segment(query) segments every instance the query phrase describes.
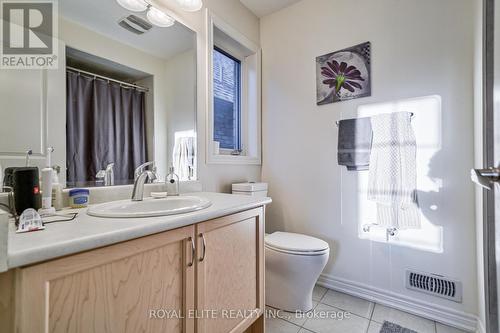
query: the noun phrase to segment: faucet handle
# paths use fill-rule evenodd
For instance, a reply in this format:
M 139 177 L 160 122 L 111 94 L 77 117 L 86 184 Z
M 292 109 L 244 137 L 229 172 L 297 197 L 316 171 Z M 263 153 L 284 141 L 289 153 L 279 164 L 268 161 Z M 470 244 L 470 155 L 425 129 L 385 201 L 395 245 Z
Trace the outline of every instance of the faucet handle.
M 147 178 L 146 182 L 149 184 L 150 184 L 155 180 L 158 178 L 158 177 L 154 171 L 150 170 L 147 170 L 143 172 L 145 172 L 147 176 L 146 178 Z
M 156 179 L 156 165 L 155 161 L 148 161 L 150 162 L 143 163 L 136 168 L 134 172 L 134 180 L 138 180 L 136 179 L 145 171 L 148 166 L 151 166 L 151 171 L 155 174 L 155 178 L 153 179 Z M 148 180 L 151 182 L 152 182 L 152 180 Z
M 152 171 L 156 173 L 156 166 L 154 161 L 148 161 L 150 162 L 146 162 L 137 167 L 134 172 L 134 180 L 136 180 L 143 172 L 148 166 L 152 166 Z

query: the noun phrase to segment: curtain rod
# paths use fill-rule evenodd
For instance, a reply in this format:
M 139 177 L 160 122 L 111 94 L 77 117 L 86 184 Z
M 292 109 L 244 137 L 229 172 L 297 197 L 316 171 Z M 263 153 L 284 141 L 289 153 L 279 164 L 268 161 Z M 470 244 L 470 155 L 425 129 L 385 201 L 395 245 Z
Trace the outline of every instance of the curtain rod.
M 100 78 L 105 80 L 114 82 L 118 83 L 122 86 L 126 86 L 130 87 L 147 92 L 149 92 L 149 88 L 144 87 L 134 84 L 122 81 L 121 81 L 108 77 L 94 73 L 86 71 L 76 68 L 70 66 L 66 66 L 66 70 L 69 70 L 84 74 L 86 74 L 94 77 L 95 78 Z

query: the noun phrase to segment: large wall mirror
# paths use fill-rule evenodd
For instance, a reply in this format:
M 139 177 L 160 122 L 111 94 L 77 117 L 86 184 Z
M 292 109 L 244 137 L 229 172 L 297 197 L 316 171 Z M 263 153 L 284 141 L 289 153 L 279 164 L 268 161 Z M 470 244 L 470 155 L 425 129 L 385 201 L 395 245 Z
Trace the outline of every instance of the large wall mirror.
M 58 69 L 42 70 L 13 69 L 0 71 L 0 98 L 2 102 L 0 126 L 0 164 L 2 169 L 25 165 L 25 153 L 31 149 L 30 165 L 41 167 L 45 165 L 47 147 L 54 147 L 52 163 L 60 172 L 59 179 L 69 187 L 80 187 L 128 184 L 133 183 L 135 170 L 146 162 L 153 162 L 159 180 L 163 180 L 171 165 L 181 180 L 193 180 L 197 178 L 196 120 L 196 33 L 177 21 L 167 28 L 150 24 L 145 13 L 133 13 L 123 8 L 114 0 L 65 0 L 59 2 L 59 40 Z M 113 172 L 113 183 L 104 176 L 110 168 Z

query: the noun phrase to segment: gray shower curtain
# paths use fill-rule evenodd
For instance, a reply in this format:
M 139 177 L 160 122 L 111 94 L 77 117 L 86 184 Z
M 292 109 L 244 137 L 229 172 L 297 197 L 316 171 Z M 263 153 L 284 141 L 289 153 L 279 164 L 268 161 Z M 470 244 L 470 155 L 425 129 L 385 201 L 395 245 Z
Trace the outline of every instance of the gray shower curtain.
M 67 71 L 67 121 L 66 125 L 67 143 L 67 178 L 68 186 L 82 186 L 89 185 L 93 182 L 98 171 L 105 168 L 108 163 L 114 163 L 115 184 L 125 184 L 133 181 L 135 168 L 146 161 L 145 104 L 145 92 L 122 87 L 118 84 Z

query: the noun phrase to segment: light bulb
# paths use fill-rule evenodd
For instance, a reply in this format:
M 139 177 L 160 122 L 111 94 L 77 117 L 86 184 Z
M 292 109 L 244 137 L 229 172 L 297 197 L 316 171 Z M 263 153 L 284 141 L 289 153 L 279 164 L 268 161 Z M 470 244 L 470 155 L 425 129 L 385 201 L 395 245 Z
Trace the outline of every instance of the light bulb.
M 159 27 L 168 27 L 172 26 L 175 22 L 175 20 L 171 17 L 165 13 L 158 9 L 153 7 L 150 7 L 147 13 L 147 18 L 149 22 Z
M 119 4 L 124 8 L 130 11 L 136 12 L 140 12 L 145 11 L 148 7 L 148 3 L 147 3 L 143 0 L 117 0 L 118 4 Z
M 193 12 L 200 10 L 203 6 L 202 0 L 176 0 L 176 2 L 180 5 L 182 9 L 186 11 Z

